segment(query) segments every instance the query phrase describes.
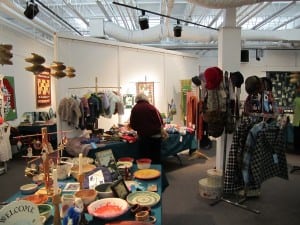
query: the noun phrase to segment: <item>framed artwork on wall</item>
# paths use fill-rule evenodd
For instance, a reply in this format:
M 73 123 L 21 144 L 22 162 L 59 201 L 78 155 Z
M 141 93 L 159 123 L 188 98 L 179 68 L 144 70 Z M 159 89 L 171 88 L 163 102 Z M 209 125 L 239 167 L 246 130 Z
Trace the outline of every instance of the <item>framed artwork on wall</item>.
M 4 76 L 3 81 L 3 89 L 2 91 L 3 95 L 2 104 L 4 108 L 4 118 L 6 121 L 10 121 L 15 119 L 17 118 L 16 101 L 15 94 L 14 77 L 8 76 Z
M 279 107 L 284 110 L 294 109 L 293 108 L 293 103 L 296 93 L 297 84 L 290 81 L 291 80 L 291 76 L 294 72 L 282 71 L 266 71 L 266 76 L 270 78 L 272 82 L 273 88 L 273 90 L 272 90 L 274 98 L 277 103 L 278 107 Z
M 124 95 L 123 96 L 123 101 L 125 108 L 129 109 L 133 107 L 134 103 L 134 95 L 130 94 L 126 94 Z
M 137 82 L 136 87 L 136 92 L 137 94 L 142 93 L 144 93 L 148 98 L 150 103 L 154 105 L 155 104 L 154 99 L 154 82 Z
M 35 76 L 36 90 L 36 103 L 37 107 L 44 107 L 51 106 L 51 78 L 49 73 L 47 72 L 43 72 L 45 73 L 41 73 Z

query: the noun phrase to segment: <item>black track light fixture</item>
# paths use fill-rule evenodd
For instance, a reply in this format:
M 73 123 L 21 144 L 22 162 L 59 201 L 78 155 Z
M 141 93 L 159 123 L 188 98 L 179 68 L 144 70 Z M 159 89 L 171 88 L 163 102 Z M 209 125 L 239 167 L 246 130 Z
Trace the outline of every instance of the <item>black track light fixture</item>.
M 174 26 L 173 30 L 174 32 L 174 36 L 177 37 L 181 37 L 182 27 L 180 24 L 180 20 L 177 20 L 177 24 L 178 25 Z
M 145 15 L 145 11 L 143 9 L 142 11 L 142 15 L 139 16 L 139 23 L 140 27 L 142 30 L 150 28 L 149 27 L 149 23 L 148 16 Z
M 32 20 L 39 12 L 38 5 L 33 1 L 35 0 L 30 0 L 26 2 L 26 8 L 24 12 L 24 14 L 27 18 Z

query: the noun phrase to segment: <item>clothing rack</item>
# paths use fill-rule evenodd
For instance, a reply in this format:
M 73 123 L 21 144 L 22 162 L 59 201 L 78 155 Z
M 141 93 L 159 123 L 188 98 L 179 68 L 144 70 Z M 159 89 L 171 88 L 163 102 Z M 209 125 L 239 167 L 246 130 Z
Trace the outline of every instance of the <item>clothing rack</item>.
M 242 204 L 246 199 L 246 194 L 247 196 L 246 189 L 245 187 L 244 194 L 244 198 L 240 200 L 236 201 L 233 201 L 224 197 L 223 187 L 224 185 L 224 177 L 226 161 L 227 143 L 227 134 L 225 131 L 224 140 L 224 150 L 222 174 L 222 186 L 221 188 L 222 192 L 220 196 L 217 200 L 210 204 L 212 206 L 214 206 L 222 201 L 226 203 L 228 203 L 235 206 L 246 210 L 254 213 L 258 214 L 261 212 L 258 210 L 247 207 L 249 206 Z
M 98 79 L 99 78 L 95 77 L 95 86 L 88 86 L 74 87 L 68 88 L 69 90 L 78 89 L 91 89 L 91 88 L 95 89 L 95 93 L 98 93 L 98 88 L 111 89 L 118 89 L 118 90 L 122 88 L 119 86 L 98 86 Z

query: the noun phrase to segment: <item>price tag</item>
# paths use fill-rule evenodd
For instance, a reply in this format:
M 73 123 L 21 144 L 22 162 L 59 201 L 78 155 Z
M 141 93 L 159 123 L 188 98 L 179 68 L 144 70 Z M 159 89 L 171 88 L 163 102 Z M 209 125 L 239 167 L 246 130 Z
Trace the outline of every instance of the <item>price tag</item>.
M 277 154 L 273 154 L 273 160 L 275 164 L 278 164 L 278 155 Z

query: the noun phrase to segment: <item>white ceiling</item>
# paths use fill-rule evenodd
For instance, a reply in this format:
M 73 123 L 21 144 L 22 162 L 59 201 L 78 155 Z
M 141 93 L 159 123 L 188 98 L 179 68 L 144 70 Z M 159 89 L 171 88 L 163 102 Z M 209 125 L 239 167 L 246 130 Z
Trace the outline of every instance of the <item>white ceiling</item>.
M 91 30 L 90 21 L 97 19 L 103 19 L 106 23 L 110 22 L 121 28 L 129 32 L 141 31 L 138 22 L 138 18 L 141 13 L 140 10 L 114 4 L 114 1 L 108 0 L 35 0 L 39 8 L 39 14 L 32 20 L 27 19 L 23 13 L 26 7 L 26 0 L 2 0 L 0 3 L 0 23 L 8 25 L 45 42 L 51 44 L 53 43 L 53 33 L 56 32 L 62 34 L 87 36 L 91 36 Z M 200 26 L 182 23 L 182 25 L 192 27 L 203 30 L 211 30 L 200 25 L 217 29 L 222 28 L 225 15 L 226 7 L 239 2 L 243 5 L 236 7 L 236 26 L 241 27 L 242 31 L 257 31 L 270 32 L 285 31 L 293 29 L 300 30 L 300 1 L 274 1 L 242 0 L 238 1 L 230 0 L 191 0 L 187 1 L 181 0 L 115 0 L 115 2 L 126 5 L 165 15 L 199 24 Z M 216 41 L 203 41 L 177 39 L 169 36 L 167 41 L 174 46 L 193 46 L 204 47 L 214 45 Z M 149 13 L 145 13 L 149 18 L 149 23 L 150 29 L 157 26 L 162 25 L 175 26 L 176 20 Z M 286 47 L 291 48 L 300 46 L 299 37 L 288 40 L 278 41 L 282 44 L 287 41 Z M 165 47 L 166 36 L 158 41 L 147 43 L 139 43 L 161 47 Z M 263 40 L 260 44 L 270 45 L 274 44 L 272 40 Z M 117 39 L 111 35 L 106 34 L 106 38 Z M 217 2 L 220 3 L 217 9 L 213 4 Z M 202 3 L 209 3 L 203 7 Z

